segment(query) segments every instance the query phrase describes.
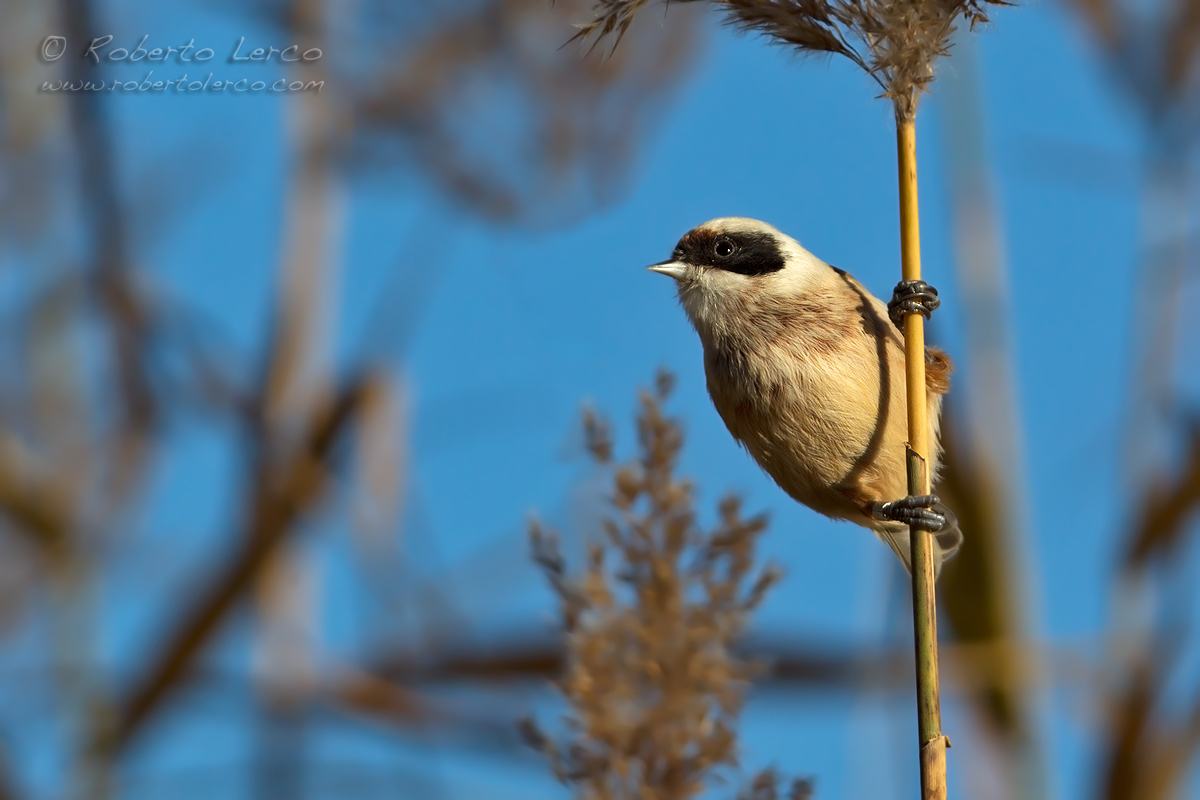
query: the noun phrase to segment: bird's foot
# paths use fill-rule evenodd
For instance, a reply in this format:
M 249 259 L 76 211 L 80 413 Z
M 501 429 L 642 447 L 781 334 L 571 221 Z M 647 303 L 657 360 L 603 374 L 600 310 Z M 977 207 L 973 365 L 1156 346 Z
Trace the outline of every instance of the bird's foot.
M 901 282 L 895 287 L 892 300 L 888 304 L 889 317 L 898 328 L 903 328 L 903 320 L 906 315 L 918 313 L 928 319 L 933 311 L 939 307 L 940 301 L 937 289 L 921 280 L 906 280 Z
M 873 510 L 873 515 L 876 519 L 900 522 L 924 530 L 936 532 L 944 528 L 947 522 L 947 516 L 931 507 L 941 504 L 939 498 L 933 494 L 922 496 L 908 496 L 892 502 L 877 504 Z

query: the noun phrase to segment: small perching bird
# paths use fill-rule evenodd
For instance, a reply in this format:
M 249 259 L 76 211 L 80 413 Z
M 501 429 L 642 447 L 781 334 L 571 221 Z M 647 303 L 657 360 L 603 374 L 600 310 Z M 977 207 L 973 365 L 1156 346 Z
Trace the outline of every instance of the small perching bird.
M 905 445 L 907 439 L 904 346 L 901 336 L 889 321 L 915 311 L 926 314 L 938 305 L 936 291 L 924 283 L 899 285 L 890 306 L 875 297 L 850 275 L 819 260 L 794 240 L 766 223 L 742 217 L 711 220 L 683 235 L 669 260 L 648 268 L 676 279 L 680 301 L 703 344 L 708 391 L 716 408 L 732 435 L 792 498 L 822 514 L 866 526 L 890 546 L 911 573 L 909 524 L 933 531 L 935 574 L 963 543 L 955 516 L 934 496 L 907 497 Z M 926 348 L 926 376 L 932 448 L 928 456 L 930 476 L 936 476 L 940 453 L 938 437 L 942 397 L 949 388 L 950 360 L 940 349 Z

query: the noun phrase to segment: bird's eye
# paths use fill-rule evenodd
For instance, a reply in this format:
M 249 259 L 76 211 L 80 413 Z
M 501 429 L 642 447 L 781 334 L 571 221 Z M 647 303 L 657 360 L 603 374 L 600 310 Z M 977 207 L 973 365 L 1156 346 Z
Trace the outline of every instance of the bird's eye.
M 714 246 L 714 253 L 719 258 L 727 258 L 735 252 L 736 248 L 734 244 L 727 239 L 719 239 Z

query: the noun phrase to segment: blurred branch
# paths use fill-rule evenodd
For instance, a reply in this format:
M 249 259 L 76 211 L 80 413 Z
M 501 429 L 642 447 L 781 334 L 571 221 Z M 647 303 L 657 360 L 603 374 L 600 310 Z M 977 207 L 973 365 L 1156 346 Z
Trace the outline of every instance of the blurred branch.
M 953 414 L 947 413 L 942 422 L 945 473 L 938 487 L 945 501 L 953 507 L 964 529 L 971 531 L 972 553 L 963 552 L 945 576 L 943 589 L 946 611 L 957 639 L 967 643 L 1012 640 L 1020 636 L 1012 606 L 1016 583 L 1012 575 L 997 568 L 996 555 L 1008 556 L 1008 546 L 1002 526 L 999 488 L 971 457 Z M 1028 681 L 1018 671 L 1019 663 L 993 663 L 993 671 L 1003 676 L 1002 680 L 990 685 L 977 700 L 984 719 L 1013 746 L 1024 746 L 1031 734 L 1024 704 L 1024 689 Z
M 157 406 L 148 376 L 146 349 L 151 340 L 148 315 L 132 284 L 122 198 L 118 194 L 119 183 L 114 165 L 115 153 L 104 112 L 104 102 L 99 93 L 82 91 L 71 94 L 75 145 L 80 155 L 81 187 L 88 229 L 88 245 L 93 261 L 91 278 L 97 300 L 106 313 L 107 329 L 122 417 L 110 462 L 114 468 L 112 490 L 114 497 L 122 497 L 136 482 L 136 475 L 143 465 L 146 447 L 157 416 Z M 64 0 L 64 19 L 70 41 L 87 42 L 98 28 L 90 0 Z M 68 59 L 69 79 L 80 83 L 94 76 L 89 73 L 91 65 L 83 58 Z
M 519 751 L 522 743 L 510 720 L 472 712 L 463 713 L 446 703 L 419 691 L 383 678 L 364 670 L 346 667 L 336 670 L 333 677 L 323 682 L 322 693 L 326 700 L 340 709 L 382 722 L 405 731 L 426 731 L 437 729 L 481 738 L 484 744 L 510 750 L 510 755 Z
M 630 35 L 622 52 L 607 60 L 583 59 L 555 39 L 587 5 L 587 0 L 488 0 L 484 2 L 446 2 L 425 7 L 419 19 L 384 21 L 377 34 L 388 53 L 382 72 L 354 83 L 359 92 L 354 101 L 355 162 L 372 170 L 401 158 L 407 173 L 424 174 L 447 197 L 482 217 L 499 222 L 540 226 L 567 222 L 611 198 L 652 113 L 660 109 L 663 94 L 679 77 L 693 50 L 696 28 L 692 14 L 672 8 L 670 26 L 644 26 Z
M 157 652 L 149 667 L 120 704 L 116 725 L 107 744 L 116 752 L 124 748 L 149 718 L 179 686 L 190 664 L 250 587 L 256 575 L 279 544 L 298 527 L 299 521 L 314 509 L 326 493 L 338 453 L 337 447 L 355 420 L 373 379 L 369 377 L 348 382 L 328 406 L 317 411 L 295 453 L 274 469 L 263 463 L 255 480 L 244 532 L 239 537 L 239 549 L 182 615 L 182 622 Z
M 16 440 L 4 433 L 0 433 L 0 508 L 15 524 L 15 529 L 27 535 L 29 540 L 44 552 L 63 545 L 68 536 L 74 529 L 70 503 L 62 496 L 55 483 L 37 474 L 30 463 L 31 457 Z
M 1167 678 L 1178 664 L 1181 647 L 1179 641 L 1165 639 L 1139 654 L 1129 673 L 1128 681 L 1115 699 L 1116 703 L 1108 728 L 1112 733 L 1104 759 L 1104 773 L 1101 780 L 1102 796 L 1107 800 L 1169 800 L 1180 796 L 1188 777 L 1188 768 L 1200 748 L 1200 692 L 1193 698 L 1190 710 L 1172 719 L 1164 719 L 1163 696 L 1167 688 Z
M 1147 800 L 1167 800 L 1178 795 L 1178 789 L 1186 784 L 1188 768 L 1200 747 L 1200 698 L 1196 698 L 1190 713 L 1182 722 L 1175 735 L 1159 745 L 1155 767 L 1151 770 L 1146 795 Z
M 1142 103 L 1149 117 L 1162 121 L 1182 104 L 1194 103 L 1195 97 L 1188 97 L 1189 86 L 1196 78 L 1194 67 L 1200 48 L 1200 3 L 1195 0 L 1150 4 L 1124 4 L 1115 0 L 1074 0 L 1073 4 L 1104 51 L 1115 71 L 1135 99 Z
M 1141 501 L 1141 507 L 1128 540 L 1122 567 L 1128 572 L 1142 571 L 1153 557 L 1168 558 L 1177 551 L 1187 531 L 1187 523 L 1200 507 L 1200 425 L 1194 424 L 1190 433 L 1185 462 L 1176 475 L 1149 484 Z
M 293 79 L 327 87 L 321 92 L 298 92 L 287 98 L 285 139 L 289 143 L 288 176 L 274 321 L 261 385 L 263 446 L 258 455 L 261 465 L 277 450 L 286 452 L 329 391 L 337 291 L 342 257 L 343 206 L 338 158 L 346 134 L 343 84 L 332 81 L 331 58 L 288 64 Z M 293 542 L 282 539 L 257 568 L 254 575 L 255 649 L 259 666 L 256 683 L 265 712 L 256 723 L 255 794 L 265 800 L 299 800 L 310 725 L 306 700 L 320 660 L 320 629 L 315 596 L 316 568 L 297 552 Z M 330 29 L 338 6 L 325 0 L 292 0 L 286 5 L 287 21 L 301 49 L 334 52 Z M 383 381 L 374 381 L 376 391 L 364 393 L 353 413 L 361 436 L 364 413 Z
M 808 647 L 788 643 L 751 640 L 735 650 L 739 657 L 762 665 L 759 684 L 811 689 L 815 691 L 841 689 L 851 692 L 871 688 L 908 686 L 911 681 L 911 654 L 906 650 L 878 652 L 813 645 Z M 483 684 L 552 679 L 564 669 L 565 651 L 560 643 L 528 641 L 508 649 L 442 654 L 418 660 L 395 657 L 377 661 L 376 673 L 403 685 Z
M 910 648 L 880 649 L 796 642 L 790 639 L 750 638 L 734 649 L 738 657 L 759 664 L 760 670 L 756 683 L 764 688 L 826 692 L 905 691 L 912 685 L 913 667 Z M 990 639 L 946 644 L 941 648 L 951 690 L 971 694 L 1004 691 L 1026 692 L 1039 687 L 1100 685 L 1101 676 L 1087 664 L 1084 645 L 1064 646 L 1009 640 Z M 372 674 L 403 686 L 481 685 L 552 679 L 564 669 L 565 652 L 561 644 L 527 639 L 508 648 L 426 654 L 414 659 L 402 654 L 373 660 Z

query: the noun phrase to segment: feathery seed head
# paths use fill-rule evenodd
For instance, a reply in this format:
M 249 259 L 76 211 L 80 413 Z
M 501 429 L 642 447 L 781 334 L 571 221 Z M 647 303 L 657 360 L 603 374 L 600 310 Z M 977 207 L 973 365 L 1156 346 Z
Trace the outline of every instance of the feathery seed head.
M 741 29 L 761 33 L 802 53 L 828 53 L 846 56 L 872 77 L 894 104 L 898 120 L 913 118 L 919 96 L 933 79 L 933 63 L 948 51 L 950 39 L 960 21 L 966 20 L 972 30 L 978 23 L 986 23 L 988 5 L 1010 5 L 1003 0 L 710 0 L 725 12 L 727 22 Z M 579 24 L 575 39 L 594 38 L 593 45 L 612 35 L 615 48 L 646 0 L 595 0 L 593 20 Z

